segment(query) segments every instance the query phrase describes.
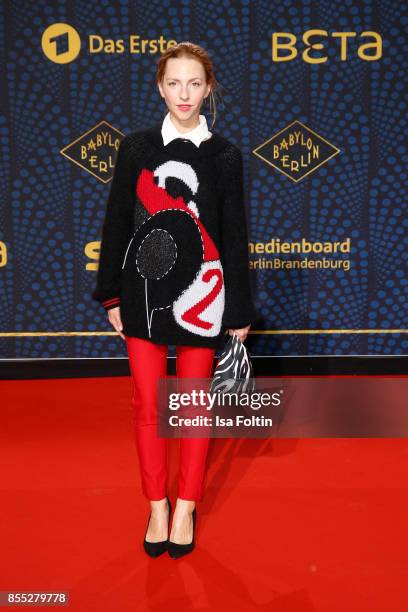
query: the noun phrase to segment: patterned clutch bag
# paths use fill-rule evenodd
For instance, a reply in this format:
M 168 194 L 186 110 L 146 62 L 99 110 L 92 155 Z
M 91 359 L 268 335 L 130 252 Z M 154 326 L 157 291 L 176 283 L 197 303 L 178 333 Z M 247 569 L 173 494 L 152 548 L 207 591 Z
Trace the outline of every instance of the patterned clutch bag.
M 246 347 L 236 334 L 229 335 L 215 369 L 213 379 L 209 391 L 213 393 L 217 392 L 221 393 L 226 392 L 251 392 L 255 390 L 255 380 L 253 376 L 253 369 L 249 353 Z

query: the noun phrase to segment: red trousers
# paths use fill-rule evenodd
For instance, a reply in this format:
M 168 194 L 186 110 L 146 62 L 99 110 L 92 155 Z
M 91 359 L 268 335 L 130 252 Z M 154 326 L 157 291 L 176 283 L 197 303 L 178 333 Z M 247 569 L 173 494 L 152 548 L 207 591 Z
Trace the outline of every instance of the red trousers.
M 135 438 L 141 473 L 142 492 L 150 500 L 160 500 L 167 496 L 167 439 L 158 437 L 157 430 L 157 379 L 167 377 L 167 344 L 157 344 L 145 339 L 126 336 L 127 349 L 133 384 L 133 394 L 132 398 Z M 202 500 L 206 460 L 209 443 L 209 438 L 180 438 L 180 457 L 178 497 L 187 500 Z M 210 378 L 212 374 L 213 359 L 215 354 L 215 348 L 184 346 L 177 345 L 176 350 L 176 376 L 182 378 Z

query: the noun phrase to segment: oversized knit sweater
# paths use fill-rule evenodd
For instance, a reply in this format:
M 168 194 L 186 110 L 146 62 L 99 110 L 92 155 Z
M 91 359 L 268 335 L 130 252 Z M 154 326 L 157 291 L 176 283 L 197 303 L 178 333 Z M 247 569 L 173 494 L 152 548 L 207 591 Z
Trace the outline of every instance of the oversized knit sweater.
M 243 328 L 257 319 L 250 286 L 248 255 L 248 239 L 243 184 L 242 154 L 238 147 L 215 132 L 198 147 L 189 139 L 175 138 L 164 147 L 160 123 L 150 128 L 133 132 L 122 139 L 118 152 L 104 219 L 97 280 L 92 296 L 107 310 L 119 306 L 124 335 L 142 338 L 161 344 L 186 345 L 216 348 L 227 328 Z

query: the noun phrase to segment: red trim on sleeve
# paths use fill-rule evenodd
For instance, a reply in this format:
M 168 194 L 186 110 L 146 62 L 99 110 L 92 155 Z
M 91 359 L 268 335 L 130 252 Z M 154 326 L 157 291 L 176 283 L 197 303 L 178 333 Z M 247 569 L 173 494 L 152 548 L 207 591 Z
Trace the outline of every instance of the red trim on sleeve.
M 119 297 L 114 297 L 116 298 L 111 298 L 107 300 L 101 302 L 104 307 L 109 306 L 113 304 L 121 302 Z

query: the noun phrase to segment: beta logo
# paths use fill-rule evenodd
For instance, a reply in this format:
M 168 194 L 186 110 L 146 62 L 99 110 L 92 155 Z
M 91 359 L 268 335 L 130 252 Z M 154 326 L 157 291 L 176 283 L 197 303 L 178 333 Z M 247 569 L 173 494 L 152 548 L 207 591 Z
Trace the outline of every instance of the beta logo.
M 359 58 L 364 61 L 378 61 L 382 56 L 382 37 L 375 31 L 364 31 L 359 36 L 359 40 L 354 40 L 358 36 L 356 32 L 333 32 L 329 34 L 325 29 L 312 29 L 304 32 L 302 36 L 302 45 L 299 45 L 298 37 L 290 32 L 274 32 L 271 39 L 272 53 L 272 61 L 277 62 L 293 61 L 298 55 L 298 45 L 302 48 L 301 56 L 304 62 L 312 64 L 320 64 L 328 61 L 328 49 L 332 50 L 331 55 L 336 54 L 341 61 L 346 61 L 356 53 Z
M 69 63 L 76 59 L 80 51 L 81 45 L 80 37 L 77 31 L 71 25 L 61 22 L 50 25 L 44 32 L 41 39 L 41 44 L 42 50 L 48 59 L 54 63 L 63 64 Z

